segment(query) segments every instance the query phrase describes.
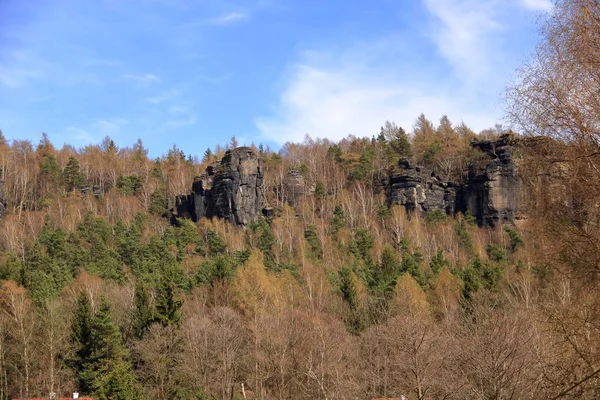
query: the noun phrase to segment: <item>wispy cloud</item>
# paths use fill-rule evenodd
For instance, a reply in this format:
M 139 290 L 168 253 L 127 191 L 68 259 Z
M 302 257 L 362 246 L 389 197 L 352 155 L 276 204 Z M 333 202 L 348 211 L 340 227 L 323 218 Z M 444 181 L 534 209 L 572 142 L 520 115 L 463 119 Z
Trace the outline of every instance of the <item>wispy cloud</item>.
M 156 83 L 161 81 L 159 77 L 155 75 L 150 73 L 145 73 L 147 74 L 125 74 L 121 75 L 122 79 L 133 81 L 142 86 L 147 86 L 153 83 Z
M 306 134 L 338 140 L 350 134 L 361 136 L 376 135 L 381 125 L 387 120 L 392 120 L 409 131 L 416 118 L 422 112 L 435 121 L 445 113 L 455 122 L 459 123 L 463 120 L 476 129 L 483 129 L 492 125 L 498 118 L 494 109 L 480 105 L 473 106 L 475 94 L 466 92 L 460 93 L 438 85 L 434 86 L 422 81 L 416 81 L 402 73 L 395 73 L 392 68 L 381 68 L 381 59 L 363 65 L 358 57 L 341 55 L 341 64 L 326 67 L 307 64 L 296 64 L 286 80 L 277 106 L 272 115 L 255 119 L 255 124 L 263 138 L 279 143 L 290 141 L 301 141 Z
M 0 51 L 0 76 L 0 85 L 10 88 L 17 88 L 25 85 L 32 80 L 38 79 L 44 77 L 44 72 L 42 67 L 46 65 L 40 58 L 30 52 L 20 51 L 14 51 L 6 52 Z
M 0 65 L 0 85 L 2 85 L 11 88 L 17 88 L 22 86 L 32 79 L 40 78 L 41 74 L 37 71 L 26 68 L 16 67 L 11 68 L 6 66 Z
M 188 117 L 180 119 L 176 119 L 168 120 L 164 125 L 164 129 L 169 130 L 167 129 L 172 129 L 184 127 L 194 125 L 196 124 L 197 120 L 195 116 L 188 116 Z
M 91 133 L 84 129 L 76 127 L 71 126 L 66 129 L 66 137 L 75 143 L 82 145 L 86 145 L 97 141 L 91 134 Z
M 497 48 L 491 43 L 493 38 L 502 27 L 497 18 L 499 2 L 492 0 L 424 0 L 425 7 L 435 18 L 432 28 L 432 38 L 437 46 L 440 53 L 446 59 L 455 70 L 456 76 L 460 77 L 467 83 L 478 85 L 489 80 L 497 57 Z
M 145 98 L 145 101 L 149 103 L 156 104 L 162 103 L 166 101 L 170 100 L 178 96 L 179 95 L 179 91 L 175 90 L 170 90 L 159 94 L 158 95 Z
M 127 119 L 119 118 L 112 118 L 108 120 L 104 119 L 100 119 L 94 122 L 91 126 L 92 130 L 100 135 L 107 135 L 116 134 L 120 132 L 122 126 L 128 123 Z
M 209 24 L 214 25 L 228 25 L 250 19 L 250 15 L 245 13 L 239 12 L 232 12 L 222 16 L 209 20 Z
M 533 11 L 548 12 L 546 13 L 552 12 L 554 6 L 551 0 L 519 0 L 520 3 L 525 7 Z

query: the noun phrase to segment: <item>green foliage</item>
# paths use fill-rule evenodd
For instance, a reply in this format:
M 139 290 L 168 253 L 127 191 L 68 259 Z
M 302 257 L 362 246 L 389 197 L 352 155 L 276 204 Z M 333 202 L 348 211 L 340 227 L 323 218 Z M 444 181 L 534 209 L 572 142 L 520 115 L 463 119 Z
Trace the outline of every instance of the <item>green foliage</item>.
M 468 251 L 471 252 L 473 251 L 473 246 L 471 238 L 467 229 L 466 223 L 464 219 L 459 221 L 455 224 L 455 232 L 457 235 L 459 240 L 459 244 Z
M 506 251 L 496 244 L 492 243 L 489 243 L 486 248 L 486 252 L 488 256 L 492 261 L 497 262 L 506 261 L 507 257 Z
M 334 144 L 328 148 L 327 155 L 328 158 L 332 158 L 338 163 L 342 161 L 342 157 L 343 153 L 339 145 Z
M 423 154 L 423 161 L 426 163 L 431 164 L 435 161 L 437 156 L 443 149 L 443 143 L 439 140 L 436 138 L 425 150 Z
M 161 189 L 158 189 L 151 193 L 148 211 L 149 213 L 165 218 L 169 216 L 168 202 L 165 191 Z
M 227 246 L 225 242 L 218 233 L 212 230 L 207 230 L 206 235 L 206 239 L 208 247 L 208 254 L 212 256 L 223 254 L 225 253 Z
M 77 187 L 83 183 L 83 176 L 80 171 L 80 165 L 78 160 L 74 157 L 70 155 L 68 162 L 63 171 L 63 181 L 66 191 L 74 191 Z
M 201 284 L 209 284 L 213 285 L 217 282 L 225 282 L 231 280 L 235 275 L 235 270 L 239 264 L 236 259 L 225 255 L 220 255 L 211 259 L 203 261 L 198 268 L 194 277 L 194 284 L 198 285 Z
M 206 252 L 202 236 L 198 230 L 196 225 L 191 221 L 186 219 L 179 220 L 179 226 L 170 226 L 165 231 L 163 239 L 168 246 L 175 246 L 178 251 L 177 260 L 181 261 L 186 254 L 194 254 L 205 255 Z
M 180 308 L 184 305 L 182 301 L 176 298 L 178 281 L 177 271 L 173 269 L 166 269 L 161 275 L 158 280 L 156 291 L 155 309 L 154 320 L 160 323 L 164 326 L 174 325 L 179 327 L 181 316 Z
M 205 162 L 211 162 L 214 158 L 214 154 L 210 148 L 207 148 L 204 153 L 202 161 Z
M 508 234 L 510 241 L 510 249 L 511 253 L 513 253 L 519 248 L 524 246 L 524 241 L 521 236 L 517 231 L 517 230 L 507 225 L 502 229 Z
M 418 252 L 411 252 L 406 245 L 402 245 L 402 260 L 400 266 L 400 270 L 398 275 L 405 273 L 409 273 L 415 280 L 423 289 L 427 289 L 429 285 L 427 278 L 421 269 L 420 265 L 423 261 L 423 255 Z
M 429 265 L 432 272 L 436 275 L 445 267 L 451 268 L 450 267 L 450 261 L 444 258 L 442 249 L 438 249 L 437 253 L 433 256 Z
M 135 287 L 134 298 L 133 325 L 133 333 L 136 338 L 140 339 L 144 336 L 154 319 L 153 312 L 150 301 L 150 293 L 147 287 L 141 283 L 138 282 Z
M 377 216 L 379 220 L 383 220 L 387 219 L 391 217 L 391 212 L 388 206 L 384 205 L 380 205 L 377 209 Z
M 323 258 L 323 250 L 321 241 L 319 237 L 316 232 L 316 229 L 314 225 L 309 225 L 305 231 L 304 236 L 307 241 L 309 246 L 309 250 L 311 258 L 319 260 Z
M 371 251 L 374 245 L 374 240 L 372 235 L 368 229 L 362 228 L 357 228 L 354 232 L 354 240 L 350 246 L 350 251 L 358 258 L 363 261 L 364 265 L 370 265 L 372 262 L 371 255 Z
M 116 186 L 119 190 L 123 194 L 132 196 L 138 193 L 142 186 L 142 178 L 137 175 L 120 175 L 116 182 Z
M 322 180 L 317 180 L 315 187 L 315 196 L 319 199 L 325 199 L 327 196 L 327 191 L 325 186 Z
M 384 144 L 386 157 L 388 161 L 388 165 L 396 165 L 401 158 L 412 157 L 412 152 L 410 139 L 404 130 L 393 123 L 386 121 L 385 125 L 381 129 L 380 133 L 377 138 L 377 141 Z
M 87 243 L 90 250 L 85 256 L 83 266 L 86 271 L 100 276 L 105 279 L 121 282 L 124 278 L 124 267 L 118 252 L 113 247 L 113 242 L 112 227 L 102 218 L 94 218 L 89 212 L 78 228 L 78 232 L 83 240 Z
M 137 382 L 130 363 L 122 359 L 117 359 L 111 367 L 110 372 L 100 380 L 97 396 L 99 400 L 143 400 L 144 398 L 140 386 Z
M 0 280 L 11 280 L 16 282 L 21 285 L 25 285 L 24 281 L 23 283 L 24 267 L 23 262 L 13 253 L 9 253 L 9 254 L 5 261 L 0 266 Z
M 106 299 L 102 299 L 97 311 L 93 314 L 89 296 L 82 291 L 78 298 L 71 327 L 71 342 L 75 349 L 75 356 L 69 361 L 77 380 L 77 387 L 81 392 L 93 394 L 101 393 L 105 378 L 111 371 L 114 365 L 122 361 L 125 356 L 125 351 L 122 345 L 121 335 L 117 326 L 113 322 L 110 306 Z
M 62 174 L 62 172 L 56 158 L 53 154 L 47 154 L 40 162 L 40 170 L 43 180 L 53 185 L 58 185 Z
M 427 213 L 426 218 L 426 222 L 430 224 L 435 224 L 439 223 L 444 222 L 447 220 L 447 216 L 445 212 L 443 210 L 439 209 L 435 209 L 428 212 Z
M 399 263 L 395 252 L 390 246 L 386 246 L 383 250 L 379 264 L 372 266 L 370 270 L 369 283 L 370 288 L 376 293 L 379 294 L 389 296 L 393 291 L 395 284 L 400 272 L 400 263 Z
M 258 242 L 257 246 L 261 251 L 266 258 L 267 262 L 274 262 L 273 257 L 273 247 L 276 242 L 274 234 L 270 226 L 264 218 L 260 218 L 258 222 L 258 230 L 260 231 L 260 235 L 258 238 Z
M 358 165 L 355 166 L 349 175 L 349 181 L 358 181 L 365 182 L 369 181 L 374 171 L 374 166 L 373 161 L 375 157 L 375 153 L 373 147 L 368 147 L 361 155 L 359 159 Z
M 348 306 L 350 312 L 347 318 L 346 323 L 350 332 L 355 333 L 360 332 L 364 327 L 364 325 L 357 288 L 351 271 L 349 268 L 344 267 L 338 271 L 339 285 L 339 290 L 342 297 Z
M 472 298 L 473 293 L 481 289 L 492 290 L 496 290 L 503 275 L 503 269 L 500 264 L 482 260 L 476 257 L 470 263 L 461 273 L 461 277 L 463 281 L 463 297 L 468 300 Z
M 336 205 L 334 209 L 333 216 L 330 225 L 331 225 L 332 233 L 337 233 L 338 231 L 346 226 L 346 221 L 344 213 L 341 207 L 337 205 Z

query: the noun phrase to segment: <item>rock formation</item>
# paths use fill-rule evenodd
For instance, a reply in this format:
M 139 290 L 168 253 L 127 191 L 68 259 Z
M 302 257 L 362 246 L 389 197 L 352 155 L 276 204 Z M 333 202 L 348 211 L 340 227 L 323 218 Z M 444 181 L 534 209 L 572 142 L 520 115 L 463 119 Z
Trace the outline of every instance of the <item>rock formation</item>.
M 287 202 L 290 206 L 295 207 L 300 205 L 301 201 L 305 194 L 305 180 L 301 172 L 296 170 L 289 170 L 283 182 L 285 190 L 284 195 Z
M 449 182 L 443 182 L 434 174 L 414 165 L 408 160 L 405 159 L 400 161 L 398 171 L 390 177 L 390 203 L 404 205 L 408 212 L 415 212 L 426 213 L 435 209 L 439 209 L 443 210 L 448 214 L 453 214 L 455 209 L 455 201 L 457 185 Z
M 233 224 L 245 226 L 251 222 L 256 221 L 260 213 L 261 206 L 263 179 L 262 162 L 249 147 L 240 147 L 235 149 L 227 151 L 221 161 L 211 164 L 207 169 L 205 175 L 195 178 L 192 187 L 192 193 L 188 195 L 177 196 L 175 207 L 177 216 L 182 217 L 188 217 L 195 221 L 204 217 L 209 218 L 215 217 L 228 220 Z
M 499 224 L 513 223 L 519 209 L 520 183 L 513 157 L 513 149 L 508 134 L 496 140 L 483 140 L 472 143 L 472 147 L 476 148 L 488 155 L 491 159 L 483 168 L 471 167 L 465 183 L 461 186 L 457 196 L 457 209 L 463 213 L 467 211 L 474 216 L 480 225 L 493 227 Z
M 509 136 L 503 136 L 496 140 L 485 140 L 473 142 L 472 147 L 486 153 L 487 157 L 482 166 L 472 166 L 468 173 L 464 182 L 459 184 L 442 180 L 431 171 L 414 165 L 407 160 L 401 160 L 397 171 L 390 176 L 390 184 L 389 199 L 390 203 L 403 205 L 410 212 L 426 213 L 437 209 L 442 210 L 449 215 L 459 212 L 465 213 L 469 212 L 476 220 L 480 226 L 494 227 L 500 224 L 513 223 L 519 207 L 519 194 L 520 184 L 512 154 L 512 147 Z

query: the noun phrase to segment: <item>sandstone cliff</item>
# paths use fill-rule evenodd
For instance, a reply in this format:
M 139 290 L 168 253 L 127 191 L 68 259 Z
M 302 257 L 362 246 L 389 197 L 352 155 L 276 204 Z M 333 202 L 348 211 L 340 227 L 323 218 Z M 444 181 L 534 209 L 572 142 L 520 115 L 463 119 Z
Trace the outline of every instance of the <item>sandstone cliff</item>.
M 433 210 L 442 210 L 449 215 L 459 212 L 472 214 L 480 226 L 494 227 L 500 224 L 513 223 L 519 208 L 519 197 L 520 183 L 513 157 L 513 148 L 509 136 L 505 135 L 496 140 L 484 140 L 473 142 L 472 147 L 487 155 L 479 165 L 472 165 L 462 183 L 443 181 L 432 171 L 414 165 L 408 160 L 400 161 L 398 168 L 390 177 L 389 203 L 404 205 L 409 212 L 426 213 Z
M 235 149 L 227 151 L 221 161 L 212 164 L 208 167 L 205 175 L 196 178 L 192 186 L 192 194 L 179 196 L 176 201 L 176 214 L 181 217 L 188 217 L 195 221 L 204 217 L 209 218 L 215 217 L 228 220 L 233 224 L 244 226 L 258 219 L 261 207 L 263 180 L 262 162 L 249 147 L 240 147 Z

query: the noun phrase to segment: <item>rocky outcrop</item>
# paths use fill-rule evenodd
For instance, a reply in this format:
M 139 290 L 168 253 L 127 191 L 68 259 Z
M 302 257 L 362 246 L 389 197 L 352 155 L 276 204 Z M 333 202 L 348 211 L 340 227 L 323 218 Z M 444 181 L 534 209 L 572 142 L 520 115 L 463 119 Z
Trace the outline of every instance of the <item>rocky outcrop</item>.
M 500 224 L 513 223 L 518 212 L 520 183 L 513 157 L 513 146 L 507 134 L 496 140 L 485 140 L 473 142 L 472 146 L 487 156 L 477 165 L 472 165 L 463 183 L 456 183 L 444 181 L 431 171 L 414 165 L 409 160 L 401 160 L 397 169 L 390 177 L 389 203 L 402 205 L 410 212 L 426 213 L 433 210 L 442 210 L 449 215 L 459 212 L 472 214 L 480 226 L 494 227 Z
M 192 185 L 192 193 L 188 195 L 177 196 L 175 210 L 178 217 L 187 217 L 197 221 L 203 217 L 210 218 L 215 217 L 228 220 L 233 224 L 244 226 L 256 220 L 260 214 L 263 182 L 262 162 L 249 147 L 241 147 L 227 151 L 221 161 L 211 164 L 207 169 L 205 174 L 195 179 Z
M 457 196 L 457 209 L 463 213 L 467 211 L 483 226 L 494 227 L 498 225 L 514 222 L 519 209 L 520 181 L 517 173 L 517 169 L 513 159 L 513 147 L 510 141 L 510 136 L 501 136 L 498 140 L 485 140 L 474 142 L 472 146 L 485 153 L 491 160 L 481 167 L 474 166 L 470 169 L 465 183 L 461 186 Z
M 297 170 L 289 170 L 284 180 L 283 185 L 285 190 L 284 195 L 286 201 L 290 206 L 295 207 L 299 206 L 303 197 L 305 196 L 305 180 L 301 172 Z
M 435 209 L 440 209 L 444 211 L 448 214 L 453 214 L 455 210 L 455 199 L 458 186 L 450 182 L 444 182 L 437 177 L 433 172 L 424 170 L 423 168 L 413 165 L 410 161 L 405 159 L 400 161 L 398 170 L 390 177 L 390 203 L 404 205 L 408 212 L 415 212 L 426 213 Z

